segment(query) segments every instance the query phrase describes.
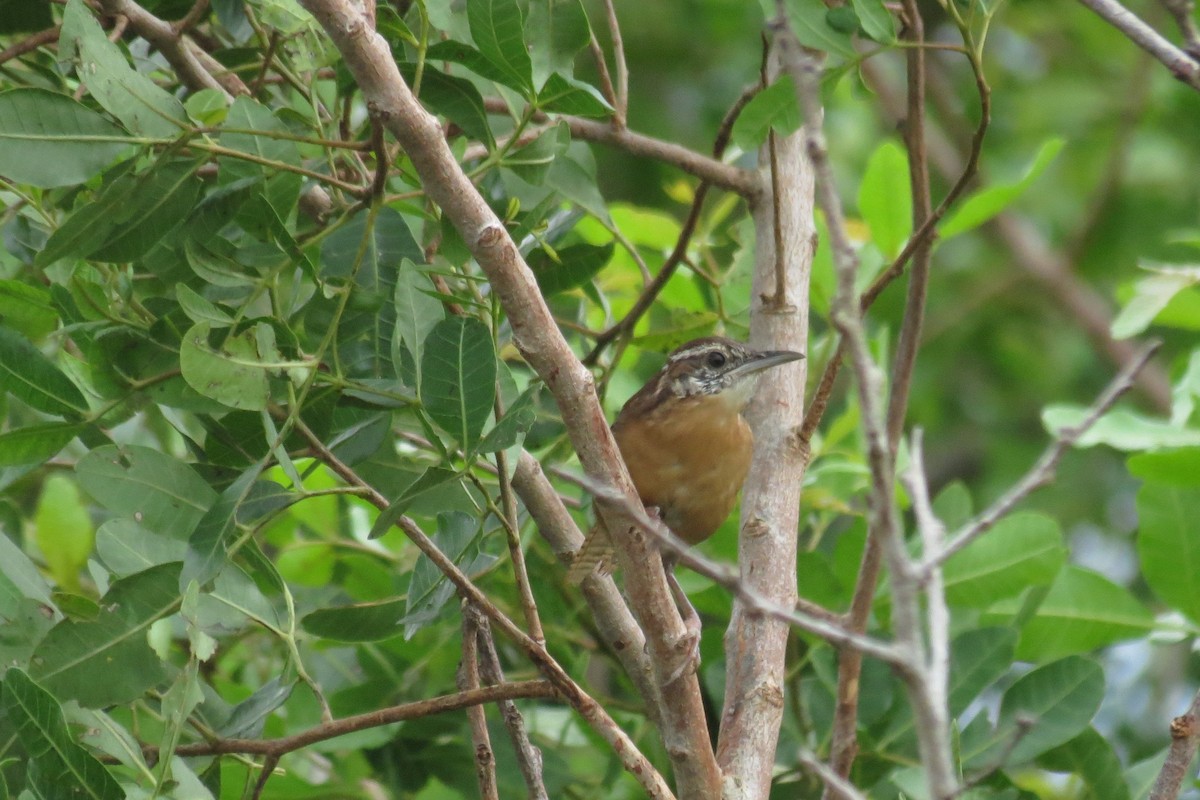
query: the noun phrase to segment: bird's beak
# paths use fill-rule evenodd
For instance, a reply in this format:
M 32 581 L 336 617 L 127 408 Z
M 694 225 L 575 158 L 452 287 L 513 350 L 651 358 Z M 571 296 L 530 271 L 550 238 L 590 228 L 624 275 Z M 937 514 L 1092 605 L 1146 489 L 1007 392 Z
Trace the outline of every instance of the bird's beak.
M 736 367 L 731 373 L 734 378 L 742 377 L 760 372 L 767 369 L 804 358 L 803 354 L 792 351 L 759 351 L 744 363 Z

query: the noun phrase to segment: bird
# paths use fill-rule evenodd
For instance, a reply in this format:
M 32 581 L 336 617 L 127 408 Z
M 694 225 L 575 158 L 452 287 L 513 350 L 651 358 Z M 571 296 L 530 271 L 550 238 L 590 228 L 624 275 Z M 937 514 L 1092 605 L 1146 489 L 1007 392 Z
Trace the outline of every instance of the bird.
M 742 413 L 753 395 L 758 378 L 762 371 L 803 358 L 803 354 L 785 350 L 759 350 L 725 337 L 714 336 L 691 340 L 671 352 L 662 368 L 624 404 L 611 429 L 641 502 L 676 535 L 692 546 L 710 537 L 731 513 L 747 474 L 752 456 L 753 434 Z M 611 559 L 613 548 L 607 532 L 599 521 L 574 557 L 568 570 L 568 580 L 578 584 Z M 664 558 L 668 583 L 686 623 L 690 616 L 698 631 L 698 618 L 674 577 L 672 560 Z

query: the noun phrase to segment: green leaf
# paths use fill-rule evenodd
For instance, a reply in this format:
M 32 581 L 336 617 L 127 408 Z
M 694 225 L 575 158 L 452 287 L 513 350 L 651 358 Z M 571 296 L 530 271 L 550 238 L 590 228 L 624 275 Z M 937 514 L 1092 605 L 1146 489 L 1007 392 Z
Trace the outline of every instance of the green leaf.
M 907 154 L 903 147 L 890 140 L 880 145 L 870 157 L 859 191 L 858 200 L 859 209 L 870 230 L 872 240 L 887 259 L 895 259 L 912 232 L 912 204 Z
M 467 0 L 467 15 L 472 37 L 481 54 L 500 71 L 528 98 L 532 93 L 532 64 L 523 39 L 524 24 L 520 7 L 515 0 Z
M 0 434 L 0 467 L 30 464 L 39 464 L 46 461 L 61 450 L 81 432 L 82 426 L 62 423 L 47 423 L 19 428 Z
M 1079 776 L 1089 790 L 1088 796 L 1097 800 L 1130 800 L 1131 794 L 1122 774 L 1121 762 L 1109 741 L 1093 727 L 1089 727 L 1065 744 L 1044 753 L 1037 760 L 1038 766 L 1051 771 Z
M 494 149 L 495 141 L 482 95 L 477 87 L 467 79 L 446 74 L 426 64 L 420 88 L 420 98 L 430 109 L 452 121 L 469 137 L 486 145 L 489 150 Z M 402 74 L 411 83 L 415 76 L 415 64 L 400 64 Z
M 746 105 L 735 121 L 731 133 L 733 141 L 743 150 L 752 151 L 765 143 L 771 128 L 784 137 L 798 130 L 803 120 L 797 101 L 795 86 L 790 76 L 785 75 L 755 95 Z
M 166 678 L 166 671 L 148 643 L 147 634 L 153 623 L 174 613 L 179 607 L 178 582 L 181 564 L 173 563 L 155 567 L 114 582 L 100 604 L 100 615 L 93 621 L 64 620 L 53 627 L 35 650 L 30 675 L 58 697 L 77 700 L 81 705 L 91 708 L 130 702 Z
M 335 641 L 346 642 L 365 642 L 386 640 L 402 633 L 397 621 L 404 615 L 407 599 L 392 599 L 383 601 L 320 609 L 305 616 L 302 620 L 303 629 L 311 634 Z
M 403 619 L 406 640 L 435 617 L 454 593 L 454 586 L 423 552 L 414 568 L 407 597 L 406 613 Z M 476 520 L 462 511 L 438 514 L 438 532 L 432 537 L 435 545 L 470 578 L 496 561 L 495 557 L 479 551 L 479 532 Z
M 291 693 L 295 683 L 285 683 L 278 677 L 274 677 L 255 691 L 251 696 L 234 707 L 227 720 L 217 731 L 223 736 L 230 738 L 258 738 L 261 734 L 266 718 L 286 701 Z
M 216 493 L 192 468 L 172 456 L 150 448 L 133 445 L 105 445 L 94 449 L 83 457 L 76 466 L 77 478 L 82 488 L 100 504 L 116 514 L 130 518 L 149 531 L 184 541 L 217 498 Z
M 42 574 L 29 558 L 8 535 L 0 535 L 0 598 L 8 602 L 15 602 L 21 598 L 30 598 L 45 606 L 51 606 L 51 589 Z
M 262 363 L 253 329 L 246 329 L 239 334 L 223 336 L 221 344 L 215 347 L 210 344 L 209 336 L 212 326 L 208 322 L 196 324 L 185 333 L 180 348 L 180 366 L 183 377 L 192 388 L 203 395 L 234 409 L 264 410 L 269 398 L 268 368 Z
M 591 30 L 586 13 L 580 0 L 533 0 L 528 5 L 529 16 L 524 30 L 528 36 L 534 86 L 543 86 L 551 74 L 558 74 L 564 77 L 570 77 L 575 56 L 590 44 Z
M 528 88 L 522 83 L 520 79 L 488 59 L 477 49 L 466 43 L 455 40 L 446 40 L 430 45 L 425 56 L 427 61 L 438 62 L 445 61 L 462 65 L 468 70 L 485 79 L 501 84 L 524 94 L 528 92 Z
M 231 316 L 214 304 L 184 284 L 176 284 L 175 291 L 176 297 L 183 311 L 193 322 L 198 323 L 204 322 L 209 324 L 211 328 L 217 328 L 226 327 L 233 324 L 234 320 Z
M 400 365 L 403 361 L 400 355 L 401 346 L 406 347 L 412 358 L 414 369 L 411 384 L 420 389 L 420 370 L 415 368 L 422 363 L 425 339 L 436 325 L 446 316 L 442 303 L 428 293 L 433 288 L 428 278 L 411 260 L 405 259 L 397 277 L 394 295 L 396 321 L 392 341 L 393 364 Z
M 553 254 L 541 248 L 530 253 L 527 260 L 542 293 L 546 297 L 580 287 L 587 283 L 607 265 L 612 257 L 614 246 L 610 243 L 604 245 L 574 244 L 558 250 Z
M 564 123 L 560 124 L 543 132 L 533 141 L 507 154 L 502 163 L 523 180 L 535 186 L 542 185 L 553 163 L 566 151 L 570 141 L 570 134 Z
M 967 768 L 993 767 L 1007 753 L 1004 765 L 1013 766 L 1024 764 L 1040 754 L 1069 741 L 1088 727 L 1104 696 L 1105 680 L 1101 667 L 1093 661 L 1079 656 L 1071 656 L 1035 669 L 1018 679 L 1005 693 L 1002 699 L 998 723 L 986 740 L 968 751 L 964 743 L 962 761 Z
M 202 162 L 198 160 L 170 160 L 162 159 L 150 170 L 139 176 L 129 202 L 119 209 L 114 218 L 115 225 L 98 247 L 87 255 L 91 259 L 104 262 L 126 262 L 142 257 L 160 240 L 184 221 L 199 199 L 202 185 L 195 173 Z
M 155 534 L 130 519 L 113 519 L 103 524 L 96 533 L 96 553 L 110 571 L 119 576 L 131 575 L 158 565 L 183 560 L 187 549 L 186 542 L 182 539 Z
M 15 183 L 47 188 L 82 184 L 113 161 L 128 146 L 122 141 L 104 141 L 128 136 L 121 128 L 68 96 L 36 88 L 19 88 L 0 93 L 0 172 Z
M 1138 492 L 1136 501 L 1139 521 L 1137 548 L 1144 578 L 1156 595 L 1170 606 L 1196 621 L 1200 621 L 1200 528 L 1196 523 L 1200 516 L 1200 487 L 1158 484 L 1146 482 Z
M 535 99 L 534 106 L 543 111 L 586 117 L 603 118 L 609 116 L 613 111 L 612 107 L 596 88 L 585 82 L 553 73 Z
M 566 153 L 555 158 L 544 178 L 544 186 L 555 191 L 567 200 L 577 205 L 603 222 L 611 224 L 610 212 L 607 204 L 600 192 L 597 183 L 596 165 L 592 153 L 586 147 L 581 149 L 571 146 Z
M 436 324 L 426 339 L 424 356 L 422 360 L 421 401 L 430 417 L 468 450 L 475 444 L 492 409 L 495 395 L 496 359 L 490 332 L 482 322 L 473 318 L 459 316 L 444 320 Z
M 948 560 L 944 567 L 945 597 L 952 606 L 981 607 L 1018 593 L 1030 586 L 1050 583 L 1065 562 L 1066 551 L 1058 524 L 1051 518 L 1040 514 L 1025 512 L 1011 515 L 1001 520 L 995 527 Z
M 14 667 L 7 669 L 0 692 L 0 705 L 9 724 L 15 727 L 15 734 L 38 769 L 30 770 L 31 784 L 39 797 L 50 798 L 66 797 L 96 800 L 122 800 L 126 793 L 102 764 L 74 741 L 67 726 L 61 706 L 54 696 L 36 683 L 21 669 Z
M 264 164 L 232 157 L 223 157 L 220 161 L 220 178 L 222 183 L 233 183 L 244 178 L 262 178 L 261 189 L 265 203 L 249 203 L 241 208 L 238 218 L 253 230 L 270 231 L 275 218 L 286 219 L 295 207 L 304 180 L 300 175 L 268 164 L 300 166 L 302 160 L 296 142 L 270 134 L 287 134 L 288 129 L 269 108 L 244 95 L 238 97 L 229 109 L 219 140 L 222 146 L 251 156 Z
M 884 44 L 891 44 L 896 40 L 895 20 L 882 0 L 853 0 L 853 6 L 861 26 L 866 35 L 875 41 Z
M 484 437 L 477 448 L 478 452 L 485 453 L 506 450 L 523 441 L 524 435 L 532 426 L 536 419 L 536 400 L 541 387 L 541 383 L 532 383 L 516 400 L 492 429 Z
M 91 11 L 82 0 L 67 0 L 59 41 L 59 59 L 74 62 L 76 73 L 85 83 L 89 92 L 104 109 L 120 120 L 129 131 L 140 136 L 170 138 L 179 134 L 187 116 L 181 102 L 146 76 L 133 69 L 117 45 L 110 42 Z
M 263 468 L 261 462 L 250 467 L 225 489 L 200 520 L 189 539 L 179 587 L 184 588 L 193 580 L 202 586 L 217 576 L 228 562 L 230 548 L 237 521 L 236 517 L 238 509 L 247 498 Z
M 64 373 L 22 336 L 0 324 L 0 386 L 36 410 L 56 416 L 76 417 L 88 410 L 87 403 L 79 389 Z
M 1183 290 L 1200 283 L 1200 265 L 1164 265 L 1144 263 L 1138 266 L 1152 274 L 1138 279 L 1134 284 L 1135 293 L 1114 319 L 1111 325 L 1111 331 L 1114 338 L 1119 339 L 1129 338 L 1145 331 L 1172 299 Z
M 45 289 L 15 280 L 0 280 L 0 322 L 8 326 L 32 341 L 40 341 L 58 328 L 59 317 L 51 299 L 50 292 Z
M 1057 156 L 1065 144 L 1065 139 L 1051 138 L 1042 144 L 1023 177 L 1013 183 L 993 185 L 974 193 L 949 214 L 939 227 L 939 233 L 942 239 L 947 239 L 972 229 L 986 222 L 1010 205 L 1027 190 Z
M 1195 487 L 1200 487 L 1200 448 L 1193 447 L 1169 451 L 1135 454 L 1128 459 L 1127 466 L 1132 476 L 1148 483 Z
M 78 488 L 72 479 L 62 474 L 52 474 L 45 481 L 35 514 L 36 540 L 51 574 L 60 587 L 75 591 L 79 588 L 78 574 L 85 565 L 94 543 L 94 531 L 88 511 L 82 502 Z
M 827 9 L 822 0 L 788 0 L 785 4 L 787 15 L 792 28 L 799 42 L 805 46 L 828 53 L 853 58 L 857 55 L 850 36 L 846 33 L 837 31 L 829 26 L 827 18 Z
M 1105 414 L 1078 439 L 1075 446 L 1082 448 L 1103 444 L 1124 451 L 1152 450 L 1160 448 L 1194 446 L 1200 445 L 1200 429 L 1184 428 L 1162 420 L 1151 418 L 1130 410 L 1119 408 Z M 1076 427 L 1087 417 L 1088 409 L 1080 406 L 1062 404 L 1047 406 L 1042 413 L 1043 424 L 1050 433 L 1057 435 L 1065 428 Z
M 455 480 L 461 480 L 461 476 L 455 471 L 437 467 L 429 467 L 400 492 L 378 516 L 368 535 L 368 539 L 375 539 L 387 533 L 392 526 L 420 496 Z
M 1015 657 L 1024 661 L 1043 662 L 1069 655 L 1085 653 L 1120 640 L 1145 635 L 1153 626 L 1153 616 L 1129 591 L 1094 572 L 1068 564 L 1060 573 L 1041 602 L 1032 618 L 1022 627 Z M 1020 601 L 1014 598 L 992 607 L 980 617 L 983 624 L 1008 624 L 1022 607 Z

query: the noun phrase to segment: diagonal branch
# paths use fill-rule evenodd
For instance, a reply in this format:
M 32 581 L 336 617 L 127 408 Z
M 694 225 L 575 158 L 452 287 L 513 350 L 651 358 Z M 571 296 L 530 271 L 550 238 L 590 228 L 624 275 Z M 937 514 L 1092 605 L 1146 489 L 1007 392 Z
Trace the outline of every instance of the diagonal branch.
M 373 30 L 358 4 L 350 0 L 302 0 L 302 5 L 318 20 L 342 55 L 344 63 L 357 82 L 371 114 L 386 126 L 404 149 L 429 198 L 456 228 L 487 277 L 512 329 L 514 344 L 554 395 L 570 439 L 586 472 L 617 485 L 632 501 L 636 495 L 596 395 L 592 374 L 580 363 L 558 329 L 530 270 L 504 225 L 465 174 L 447 144 L 439 121 L 422 107 L 401 76 L 386 41 Z M 655 677 L 663 695 L 661 729 L 681 795 L 698 798 L 718 797 L 720 778 L 707 736 L 707 725 L 696 675 L 674 681 L 676 644 L 688 636 L 660 564 L 645 539 L 636 533 L 627 513 L 610 503 L 600 503 L 600 514 L 617 543 L 631 605 L 645 632 Z M 657 796 L 669 795 L 665 782 L 644 758 L 633 759 L 620 748 L 634 745 L 591 700 L 572 681 L 573 705 L 589 722 L 596 722 L 646 790 Z M 524 632 L 505 629 L 495 617 L 491 619 L 508 636 L 518 638 L 527 652 L 542 658 L 542 648 L 529 649 Z M 405 529 L 416 543 L 428 538 L 420 531 Z M 472 586 L 475 603 L 485 598 Z
M 1121 32 L 1125 37 L 1159 61 L 1180 81 L 1200 92 L 1200 63 L 1188 53 L 1177 47 L 1116 0 L 1078 0 L 1081 4 L 1089 8 Z

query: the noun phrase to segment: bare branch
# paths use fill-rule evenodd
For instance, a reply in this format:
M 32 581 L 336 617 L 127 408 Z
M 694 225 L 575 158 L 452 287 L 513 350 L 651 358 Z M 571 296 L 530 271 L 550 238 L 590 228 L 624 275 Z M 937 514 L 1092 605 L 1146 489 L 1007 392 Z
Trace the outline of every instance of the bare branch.
M 1195 7 L 1194 0 L 1162 0 L 1163 4 L 1175 20 L 1183 39 L 1185 51 L 1193 58 L 1200 62 L 1200 34 L 1194 17 Z
M 1132 42 L 1159 61 L 1179 80 L 1200 92 L 1200 62 L 1170 42 L 1142 20 L 1115 0 L 1078 0 L 1082 4 L 1089 8 L 1116 28 Z
M 619 128 L 624 129 L 628 118 L 628 72 L 625 55 L 622 36 L 613 0 L 604 0 L 607 23 L 612 44 L 616 75 L 615 108 L 614 124 Z
M 474 761 L 481 800 L 498 800 L 498 788 L 495 767 L 495 757 L 491 745 L 484 708 L 481 704 L 466 708 L 474 749 Z M 478 642 L 477 634 L 483 615 L 468 602 L 464 601 L 462 605 L 462 654 L 456 682 L 460 692 L 480 689 Z
M 789 625 L 812 616 L 799 613 L 796 564 L 800 501 L 806 459 L 793 434 L 804 415 L 803 396 L 808 363 L 801 360 L 762 377 L 746 416 L 754 432 L 754 454 L 743 492 L 738 543 L 738 571 L 722 582 L 737 598 L 725 636 L 726 688 L 717 755 L 725 776 L 740 783 L 749 798 L 765 798 L 769 793 L 783 712 L 784 681 Z M 767 146 L 760 151 L 761 182 L 771 188 L 750 204 L 755 231 L 755 260 L 751 292 L 750 340 L 755 346 L 808 353 L 809 284 L 815 248 L 813 169 L 805 155 L 803 134 L 798 132 L 783 138 L 771 132 Z M 783 72 L 782 55 L 774 42 L 765 77 L 771 79 Z M 826 617 L 821 624 L 834 634 L 841 633 Z M 774 609 L 787 611 L 786 619 L 773 613 Z
M 526 782 L 531 800 L 549 800 L 542 773 L 543 761 L 541 752 L 529 739 L 522 715 L 511 700 L 500 700 L 498 705 L 515 750 L 519 768 Z M 489 625 L 485 617 L 472 609 L 477 618 L 476 629 L 481 674 L 484 681 L 492 685 L 503 685 L 504 677 Z
M 0 66 L 8 61 L 35 50 L 44 45 L 58 41 L 60 26 L 55 26 L 35 33 L 17 42 L 0 52 Z
M 596 395 L 591 373 L 580 363 L 558 329 L 533 276 L 505 226 L 465 174 L 446 143 L 440 123 L 422 107 L 398 71 L 387 42 L 372 29 L 358 4 L 351 0 L 301 0 L 331 38 L 361 90 L 371 114 L 381 120 L 405 150 L 427 196 L 456 228 L 487 278 L 513 332 L 513 343 L 554 395 L 571 442 L 586 472 L 611 481 L 633 500 L 636 495 Z M 674 644 L 688 635 L 661 568 L 629 519 L 612 504 L 601 504 L 600 511 L 608 530 L 617 540 L 631 606 L 645 631 L 656 680 L 663 694 L 661 729 L 681 795 L 698 798 L 717 797 L 720 778 L 707 736 L 707 725 L 697 679 L 673 680 Z M 633 744 L 572 681 L 573 704 L 586 718 L 599 724 L 627 767 L 653 795 L 670 793 L 660 775 L 639 755 L 635 760 L 620 748 Z M 552 671 L 541 648 L 529 649 L 530 642 L 521 644 L 540 667 Z M 426 536 L 404 528 L 417 543 Z M 524 633 L 500 628 L 507 637 Z M 616 746 L 618 732 L 623 737 L 621 747 Z
M 836 645 L 857 649 L 886 662 L 898 665 L 902 663 L 901 657 L 889 643 L 851 631 L 840 624 L 836 615 L 820 606 L 801 600 L 792 608 L 779 605 L 750 586 L 736 570 L 705 558 L 667 528 L 662 521 L 650 516 L 641 506 L 635 508 L 630 504 L 627 510 L 642 531 L 650 534 L 659 548 L 674 558 L 678 563 L 710 579 L 727 590 L 754 614 L 768 616 L 825 639 Z M 628 504 L 627 500 L 614 488 L 580 477 L 577 482 L 598 498 L 621 504 Z
M 480 610 L 507 636 L 516 643 L 533 663 L 553 684 L 562 696 L 612 747 L 624 766 L 653 798 L 674 798 L 664 780 L 602 707 L 576 684 L 544 647 L 526 634 L 487 597 L 433 542 L 411 518 L 401 516 L 395 523 L 455 586 L 461 596 Z M 386 499 L 328 449 L 303 421 L 297 420 L 295 429 L 306 441 L 313 454 L 345 482 L 362 489 L 364 498 L 382 512 L 390 505 Z
M 502 699 L 556 698 L 560 695 L 550 681 L 539 680 L 509 683 L 415 701 L 323 723 L 296 734 L 274 739 L 216 739 L 211 741 L 180 745 L 173 751 L 176 756 L 189 756 L 232 754 L 263 755 L 280 755 L 296 751 L 308 746 L 354 732 L 493 702 Z M 145 753 L 152 755 L 158 752 L 158 747 L 148 745 L 142 748 Z
M 1062 429 L 1027 473 L 987 509 L 952 535 L 948 544 L 938 551 L 925 554 L 925 558 L 917 567 L 922 578 L 928 578 L 932 571 L 990 529 L 1035 490 L 1051 482 L 1060 459 L 1132 386 L 1137 375 L 1159 349 L 1161 342 L 1154 342 L 1143 347 L 1131 361 L 1125 366 L 1096 399 L 1079 425 Z
M 100 0 L 106 14 L 126 16 L 135 31 L 159 50 L 180 76 L 181 81 L 194 91 L 202 89 L 215 89 L 231 100 L 233 95 L 213 74 L 187 41 L 185 36 L 171 24 L 155 16 L 133 0 Z M 241 93 L 247 93 L 243 85 Z
M 1172 720 L 1170 730 L 1172 741 L 1163 765 L 1149 794 L 1149 800 L 1174 800 L 1178 797 L 1183 781 L 1200 742 L 1200 691 L 1194 697 L 1187 713 Z

